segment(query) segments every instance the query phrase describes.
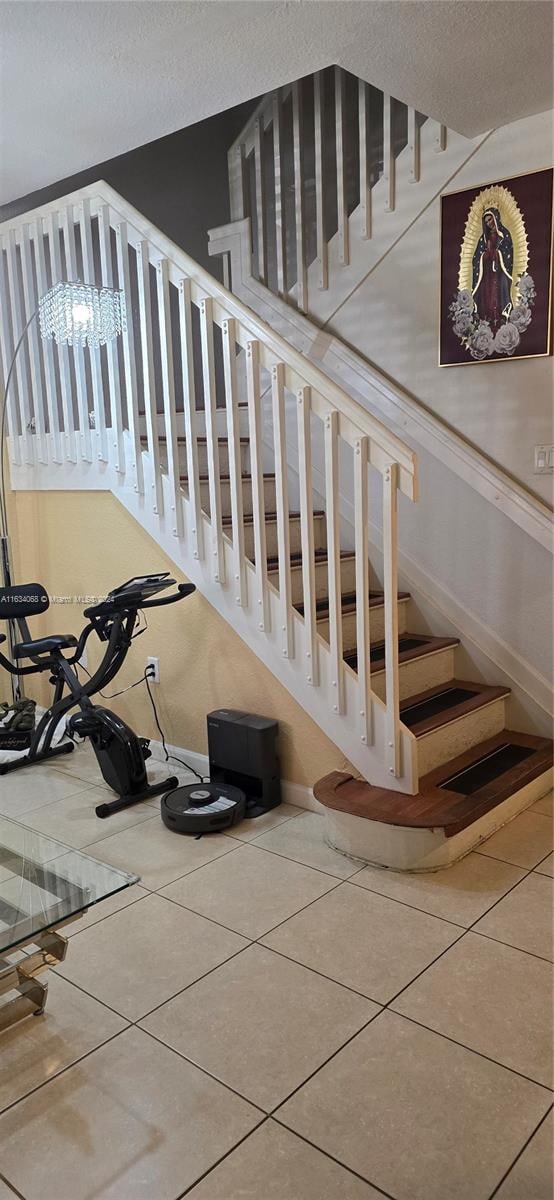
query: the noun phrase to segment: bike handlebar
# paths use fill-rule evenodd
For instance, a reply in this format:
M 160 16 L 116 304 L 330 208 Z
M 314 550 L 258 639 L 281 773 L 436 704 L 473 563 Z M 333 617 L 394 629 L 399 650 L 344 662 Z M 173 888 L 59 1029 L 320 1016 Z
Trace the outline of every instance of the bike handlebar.
M 186 584 L 177 584 L 177 593 L 174 593 L 169 596 L 145 602 L 137 606 L 143 609 L 157 607 L 167 605 L 182 599 L 196 591 L 196 586 L 190 582 Z

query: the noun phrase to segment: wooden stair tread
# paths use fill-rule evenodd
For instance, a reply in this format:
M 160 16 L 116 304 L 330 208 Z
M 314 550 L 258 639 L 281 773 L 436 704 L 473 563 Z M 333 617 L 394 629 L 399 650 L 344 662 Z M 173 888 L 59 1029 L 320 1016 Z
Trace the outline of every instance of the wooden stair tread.
M 459 645 L 459 639 L 454 637 L 446 638 L 406 632 L 399 635 L 399 663 L 404 663 L 433 654 L 441 650 Z M 373 675 L 385 670 L 385 642 L 381 641 L 371 646 L 370 661 Z M 357 670 L 357 649 L 344 652 L 344 659 L 353 669 Z M 409 643 L 415 642 L 416 646 L 410 645 L 402 648 L 404 642 Z
M 317 565 L 328 562 L 328 553 L 326 549 L 314 550 L 314 558 Z M 291 568 L 299 568 L 302 564 L 302 556 L 301 552 L 295 552 L 290 555 L 290 560 Z M 273 556 L 267 560 L 268 571 L 271 572 L 277 571 L 279 562 L 278 556 Z M 354 553 L 349 551 L 340 551 L 340 562 L 349 561 L 355 558 Z
M 401 701 L 400 706 L 400 721 L 408 727 L 416 738 L 426 735 L 500 698 L 510 695 L 510 687 L 492 686 L 465 680 L 452 679 L 445 684 L 440 684 Z
M 313 787 L 314 795 L 323 806 L 369 820 L 401 827 L 434 829 L 442 828 L 447 836 L 452 836 L 467 827 L 549 769 L 553 762 L 553 741 L 506 729 L 432 771 L 420 781 L 420 791 L 414 795 L 377 787 L 342 772 L 334 772 L 318 781 Z M 501 750 L 506 744 L 530 750 L 528 757 L 469 795 L 463 795 L 444 786 L 446 780 L 453 782 L 453 776 Z
M 219 473 L 219 478 L 220 482 L 229 482 L 232 477 L 228 474 Z M 275 474 L 269 473 L 263 473 L 263 480 L 275 480 Z M 198 477 L 200 482 L 209 482 L 209 474 L 202 474 Z M 240 478 L 244 481 L 250 481 L 252 478 L 251 474 L 247 473 L 243 473 Z M 188 483 L 188 475 L 182 474 L 179 476 L 180 482 Z
M 264 524 L 276 524 L 278 517 L 277 512 L 265 512 Z M 245 525 L 250 525 L 254 523 L 254 514 L 243 514 L 243 521 Z M 229 514 L 222 517 L 222 522 L 223 526 L 232 526 L 232 515 Z M 288 512 L 289 520 L 300 520 L 301 516 L 300 512 Z M 322 510 L 314 510 L 313 514 L 314 518 L 324 518 L 326 513 Z
M 196 441 L 198 444 L 207 445 L 208 439 L 204 436 L 197 436 Z M 147 435 L 140 435 L 140 441 L 142 445 L 148 445 L 148 439 Z M 178 444 L 186 444 L 186 437 L 178 435 L 176 440 Z M 240 437 L 238 441 L 242 444 L 249 444 L 250 440 L 248 437 Z M 163 435 L 158 435 L 158 442 L 165 443 L 167 442 L 167 438 L 165 434 Z M 226 444 L 230 440 L 226 437 L 218 437 L 217 441 Z
M 329 601 L 326 596 L 316 600 L 316 615 L 318 621 L 327 620 L 329 615 Z M 355 612 L 356 604 L 356 597 L 355 593 L 342 593 L 342 615 Z M 384 593 L 373 590 L 370 590 L 368 596 L 368 603 L 369 607 L 382 607 L 384 603 Z M 410 600 L 410 593 L 399 591 L 396 598 L 400 602 Z M 294 606 L 299 613 L 303 614 L 303 604 L 299 603 Z

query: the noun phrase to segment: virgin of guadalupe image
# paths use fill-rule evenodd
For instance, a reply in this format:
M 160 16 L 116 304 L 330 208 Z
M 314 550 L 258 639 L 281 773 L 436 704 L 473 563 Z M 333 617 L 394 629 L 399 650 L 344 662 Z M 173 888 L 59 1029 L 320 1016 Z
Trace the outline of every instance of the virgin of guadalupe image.
M 482 219 L 482 231 L 473 256 L 472 285 L 472 293 L 476 309 L 481 320 L 488 322 L 494 336 L 502 322 L 503 318 L 509 317 L 512 307 L 513 261 L 514 255 L 512 238 L 508 229 L 502 224 L 499 209 L 495 207 L 484 208 Z

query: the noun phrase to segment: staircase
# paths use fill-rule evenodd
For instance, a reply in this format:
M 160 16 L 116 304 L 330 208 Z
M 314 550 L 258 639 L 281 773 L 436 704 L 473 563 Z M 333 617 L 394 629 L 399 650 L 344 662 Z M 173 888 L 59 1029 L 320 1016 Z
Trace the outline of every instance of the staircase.
M 254 278 L 319 324 L 324 324 L 343 300 L 354 289 L 484 139 L 467 139 L 334 65 L 264 96 L 228 152 L 229 187 L 232 224 L 248 219 L 252 238 L 251 270 Z M 224 228 L 210 232 L 212 251 L 221 252 L 218 244 L 227 232 Z
M 413 632 L 410 594 L 398 591 L 398 504 L 417 502 L 417 460 L 412 450 L 172 243 L 102 181 L 0 227 L 0 317 L 4 374 L 15 342 L 44 290 L 60 278 L 63 259 L 79 277 L 123 288 L 128 316 L 122 342 L 87 353 L 41 341 L 32 324 L 28 357 L 22 356 L 8 411 L 11 482 L 14 489 L 110 489 L 313 718 L 352 766 L 352 774 L 330 776 L 313 789 L 328 813 L 330 837 L 342 850 L 382 863 L 414 869 L 443 865 L 459 856 L 551 787 L 552 744 L 508 729 L 509 689 L 457 678 L 457 640 Z M 380 531 L 383 570 L 378 578 L 369 556 L 369 516 Z M 344 523 L 339 500 L 344 485 L 350 490 L 354 532 Z

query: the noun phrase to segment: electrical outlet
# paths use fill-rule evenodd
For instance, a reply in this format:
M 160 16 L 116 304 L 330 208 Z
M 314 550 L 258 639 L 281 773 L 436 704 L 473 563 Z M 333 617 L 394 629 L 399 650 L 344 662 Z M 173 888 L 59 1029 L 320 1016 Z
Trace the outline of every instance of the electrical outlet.
M 534 474 L 551 474 L 554 470 L 554 446 L 550 445 L 537 445 L 534 449 Z
M 157 684 L 160 684 L 160 676 L 159 657 L 148 657 L 146 661 L 146 669 L 150 668 L 149 675 L 150 681 Z

